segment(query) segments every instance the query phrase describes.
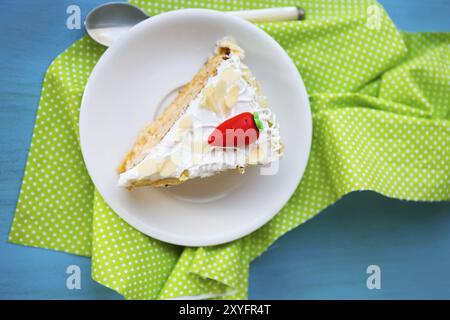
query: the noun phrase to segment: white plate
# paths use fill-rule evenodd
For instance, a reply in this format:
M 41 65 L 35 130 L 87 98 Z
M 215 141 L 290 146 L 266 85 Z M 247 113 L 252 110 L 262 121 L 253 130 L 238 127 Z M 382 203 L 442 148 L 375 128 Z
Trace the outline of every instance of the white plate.
M 230 15 L 210 10 L 189 9 L 160 14 L 141 23 L 119 38 L 103 55 L 93 71 L 86 87 L 80 113 L 80 133 L 83 156 L 90 175 L 99 192 L 114 211 L 122 218 L 141 232 L 160 240 L 175 244 L 190 246 L 205 246 L 225 243 L 244 236 L 259 228 L 273 217 L 289 199 L 299 182 L 306 166 L 311 143 L 312 123 L 308 100 L 303 82 L 294 64 L 281 47 L 269 36 L 251 23 Z M 150 122 L 174 94 L 174 90 L 190 80 L 214 49 L 215 42 L 226 36 L 233 36 L 246 53 L 245 61 L 261 84 L 262 89 L 279 120 L 282 139 L 285 145 L 285 157 L 280 161 L 277 175 L 260 175 L 260 168 L 251 168 L 243 175 L 231 172 L 208 178 L 189 181 L 184 184 L 165 189 L 146 187 L 130 191 L 117 187 L 117 167 L 134 142 L 140 130 Z

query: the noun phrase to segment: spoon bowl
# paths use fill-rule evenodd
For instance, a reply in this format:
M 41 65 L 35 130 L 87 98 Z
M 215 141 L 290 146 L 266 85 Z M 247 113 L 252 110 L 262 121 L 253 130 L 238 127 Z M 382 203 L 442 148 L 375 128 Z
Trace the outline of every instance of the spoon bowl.
M 140 22 L 150 17 L 142 10 L 128 3 L 111 2 L 100 6 L 92 10 L 87 16 L 85 22 L 85 27 L 89 36 L 101 44 L 108 47 L 113 43 L 115 39 L 123 33 L 127 31 Z

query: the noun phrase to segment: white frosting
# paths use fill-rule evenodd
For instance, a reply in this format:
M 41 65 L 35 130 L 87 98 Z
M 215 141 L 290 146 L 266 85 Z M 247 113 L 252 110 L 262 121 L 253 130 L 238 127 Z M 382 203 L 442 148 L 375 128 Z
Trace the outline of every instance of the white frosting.
M 280 141 L 278 124 L 271 110 L 259 103 L 263 97 L 259 95 L 258 90 L 245 79 L 249 74 L 248 67 L 244 65 L 238 55 L 231 53 L 229 59 L 222 61 L 218 68 L 216 75 L 208 80 L 204 88 L 190 104 L 185 111 L 159 143 L 151 149 L 141 162 L 131 169 L 121 174 L 117 185 L 124 187 L 131 185 L 135 181 L 143 179 L 157 180 L 165 178 L 178 178 L 183 174 L 187 173 L 189 178 L 206 177 L 221 171 L 238 167 L 245 167 L 249 162 L 253 164 L 266 164 L 275 160 L 282 154 L 282 147 Z M 229 148 L 210 146 L 207 142 L 208 137 L 219 124 L 227 119 L 244 112 L 258 112 L 264 127 L 259 133 L 259 137 L 256 141 L 245 147 Z M 215 86 L 219 80 L 224 70 L 231 67 L 238 73 L 237 81 L 232 82 L 240 88 L 236 103 L 231 109 L 224 113 L 211 111 L 203 105 L 205 90 L 208 86 Z M 164 172 L 164 167 L 168 159 L 172 159 L 169 168 Z M 259 153 L 255 152 L 257 147 L 263 150 Z M 258 155 L 255 160 L 254 154 Z

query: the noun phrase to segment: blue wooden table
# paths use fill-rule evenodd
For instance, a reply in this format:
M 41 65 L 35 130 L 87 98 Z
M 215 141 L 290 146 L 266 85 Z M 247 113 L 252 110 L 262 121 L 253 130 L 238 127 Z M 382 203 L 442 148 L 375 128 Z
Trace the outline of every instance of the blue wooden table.
M 367 299 L 450 298 L 450 203 L 415 203 L 388 199 L 370 192 L 361 192 L 351 194 L 278 241 L 261 257 L 252 263 L 250 277 L 250 299 L 323 299 L 344 298 Z M 90 259 L 58 252 L 7 244 L 7 238 L 20 186 L 38 103 L 42 78 L 47 67 L 55 56 L 83 34 L 83 30 L 70 30 L 66 29 L 67 7 L 72 4 L 80 6 L 83 20 L 88 11 L 106 0 L 0 0 L 0 11 L 0 137 L 0 299 L 120 299 L 118 294 L 94 282 L 90 277 Z M 399 28 L 408 31 L 450 31 L 450 0 L 382 0 L 383 4 Z M 81 268 L 81 290 L 66 289 L 66 267 L 76 264 Z M 381 289 L 369 290 L 366 285 L 367 275 L 366 270 L 369 265 L 378 265 L 381 270 Z

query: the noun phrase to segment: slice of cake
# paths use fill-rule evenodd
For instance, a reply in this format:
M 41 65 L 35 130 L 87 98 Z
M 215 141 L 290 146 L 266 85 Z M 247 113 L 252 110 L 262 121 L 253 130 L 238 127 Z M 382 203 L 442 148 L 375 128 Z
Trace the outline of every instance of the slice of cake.
M 231 169 L 236 169 L 243 173 L 247 165 L 267 164 L 277 160 L 283 154 L 283 146 L 280 140 L 278 124 L 273 113 L 269 108 L 266 98 L 260 93 L 260 87 L 247 66 L 243 64 L 244 52 L 232 39 L 227 38 L 218 42 L 215 52 L 187 85 L 183 87 L 174 101 L 166 108 L 162 114 L 141 133 L 136 142 L 119 167 L 119 186 L 130 188 L 140 186 L 150 186 L 159 187 L 179 184 L 193 178 L 206 177 Z

